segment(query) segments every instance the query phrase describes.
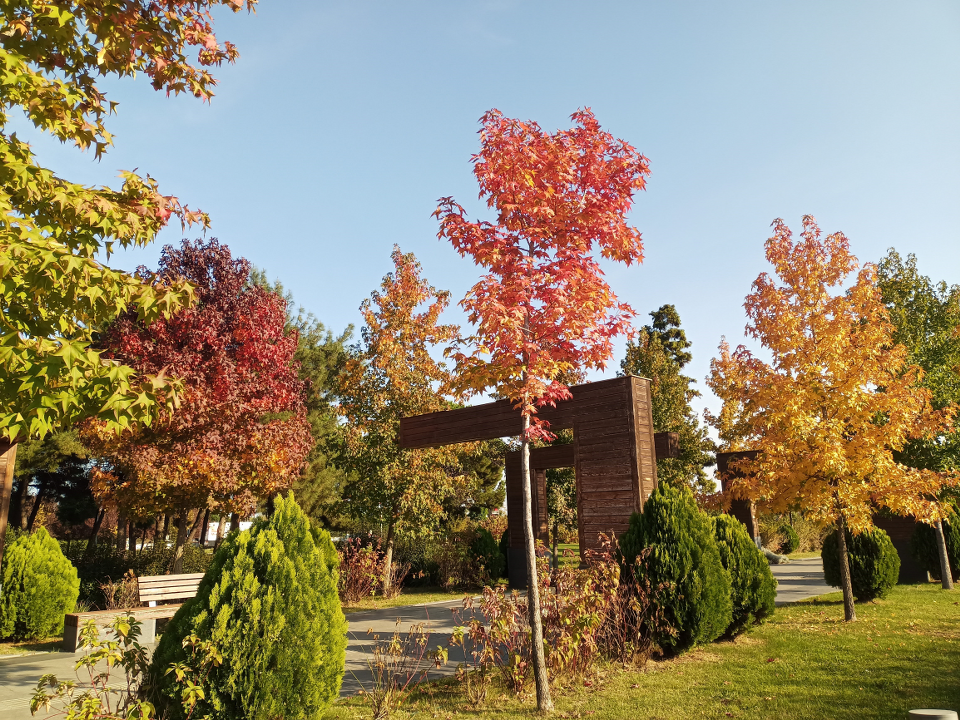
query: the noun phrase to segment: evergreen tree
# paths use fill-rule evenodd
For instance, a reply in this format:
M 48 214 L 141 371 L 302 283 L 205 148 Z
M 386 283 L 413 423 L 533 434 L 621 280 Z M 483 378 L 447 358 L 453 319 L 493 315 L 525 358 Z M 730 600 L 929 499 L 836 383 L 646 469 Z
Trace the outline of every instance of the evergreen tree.
M 691 345 L 681 328 L 679 315 L 673 305 L 664 305 L 650 314 L 653 320 L 652 324 L 643 328 L 635 341 L 628 342 L 625 356 L 621 364 L 621 374 L 648 377 L 651 381 L 652 412 L 655 432 L 674 432 L 678 434 L 680 455 L 676 458 L 658 459 L 657 464 L 658 480 L 676 486 L 687 485 L 696 490 L 712 491 L 715 486 L 704 469 L 714 464 L 714 444 L 708 437 L 706 428 L 700 425 L 697 415 L 691 406 L 691 401 L 702 394 L 691 386 L 697 381 L 680 373 L 682 369 L 693 358 L 689 350 Z

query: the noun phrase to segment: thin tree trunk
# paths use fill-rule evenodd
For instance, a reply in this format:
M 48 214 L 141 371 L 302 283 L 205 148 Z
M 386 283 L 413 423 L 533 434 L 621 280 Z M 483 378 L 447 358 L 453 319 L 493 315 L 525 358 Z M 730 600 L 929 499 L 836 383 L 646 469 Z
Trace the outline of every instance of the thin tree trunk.
M 106 508 L 101 508 L 96 517 L 90 534 L 87 541 L 87 545 L 84 552 L 84 557 L 91 557 L 98 542 L 98 535 L 106 514 Z
M 33 531 L 35 522 L 40 509 L 45 498 L 46 493 L 48 489 L 48 481 L 44 475 L 44 479 L 40 483 L 34 503 L 30 513 L 26 529 L 29 533 Z
M 943 529 L 942 522 L 938 520 L 934 526 L 939 554 L 941 571 L 942 588 L 946 590 L 953 590 L 953 581 Z
M 11 501 L 10 514 L 16 527 L 21 530 L 26 530 L 26 515 L 25 510 L 27 503 L 30 481 L 30 477 L 21 477 L 16 494 Z
M 214 546 L 215 551 L 220 545 L 224 537 L 226 522 L 226 516 L 222 511 L 218 517 L 218 521 Z
M 126 534 L 127 520 L 125 515 L 121 512 L 118 515 L 116 537 L 116 546 L 117 550 L 124 551 L 126 544 Z
M 177 537 L 175 542 L 173 560 L 171 566 L 171 574 L 178 574 L 182 573 L 184 548 L 187 536 L 187 529 L 188 511 L 185 507 L 181 511 L 177 519 Z
M 0 590 L 2 590 L 2 562 L 8 518 L 9 513 L 16 456 L 17 444 L 0 441 Z
M 537 698 L 537 707 L 540 714 L 552 711 L 554 707 L 551 695 L 545 656 L 540 601 L 532 507 L 532 497 L 528 432 L 530 425 L 530 417 L 524 413 L 522 425 L 522 473 L 525 550 L 527 569 L 527 587 L 528 613 L 531 629 L 531 651 Z
M 843 516 L 838 516 L 836 529 L 838 541 L 838 547 L 841 576 L 841 582 L 843 594 L 845 621 L 850 622 L 856 621 L 856 616 L 849 564 L 847 547 L 845 535 L 845 524 Z
M 170 517 L 169 513 L 165 513 L 164 518 L 163 527 L 161 535 L 161 541 L 164 543 L 169 540 L 169 535 Z
M 230 521 L 230 532 L 235 532 L 233 531 L 239 530 L 240 520 L 239 514 L 235 512 L 231 514 Z
M 393 517 L 393 513 L 391 513 L 391 518 L 389 522 L 388 527 L 385 556 L 384 560 L 383 583 L 383 595 L 387 596 L 392 584 L 392 568 L 394 545 L 395 523 Z
M 551 560 L 554 573 L 558 570 L 559 565 L 558 558 L 558 525 L 555 521 L 553 525 L 552 550 L 552 555 Z
M 206 546 L 209 526 L 210 510 L 208 506 L 204 511 L 200 534 L 200 547 L 205 548 Z
M 131 555 L 135 556 L 136 552 L 137 528 L 133 520 L 130 520 L 128 524 L 128 550 Z

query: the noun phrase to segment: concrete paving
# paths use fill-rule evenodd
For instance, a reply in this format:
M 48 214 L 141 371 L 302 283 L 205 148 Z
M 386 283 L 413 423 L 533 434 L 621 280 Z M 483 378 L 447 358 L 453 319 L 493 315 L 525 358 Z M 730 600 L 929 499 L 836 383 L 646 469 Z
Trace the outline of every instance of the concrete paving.
M 401 631 L 407 632 L 411 625 L 422 623 L 430 634 L 427 648 L 434 649 L 439 645 L 446 646 L 455 625 L 452 611 L 461 607 L 461 601 L 448 602 L 348 613 L 350 627 L 346 657 L 346 667 L 341 696 L 353 695 L 362 688 L 371 688 L 372 676 L 368 663 L 371 648 L 378 634 L 383 641 L 393 634 L 399 618 Z M 74 665 L 80 655 L 55 652 L 22 656 L 0 657 L 0 717 L 4 720 L 30 720 L 29 701 L 38 680 L 43 674 L 52 673 L 63 679 L 75 679 Z M 777 606 L 837 590 L 824 583 L 822 563 L 818 557 L 770 567 L 779 583 L 777 597 Z M 423 662 L 422 668 L 429 668 L 429 677 L 435 678 L 452 674 L 463 659 L 452 649 L 446 666 L 436 670 L 430 662 Z M 36 718 L 47 717 L 41 711 Z

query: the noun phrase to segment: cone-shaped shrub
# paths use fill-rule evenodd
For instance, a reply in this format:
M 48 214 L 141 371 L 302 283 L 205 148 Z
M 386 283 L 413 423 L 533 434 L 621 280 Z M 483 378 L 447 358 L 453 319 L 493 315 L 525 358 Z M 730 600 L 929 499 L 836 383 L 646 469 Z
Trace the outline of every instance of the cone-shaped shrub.
M 338 696 L 344 670 L 347 627 L 337 593 L 337 553 L 328 533 L 313 526 L 291 495 L 276 500 L 271 518 L 258 520 L 249 530 L 229 536 L 218 551 L 195 596 L 180 609 L 164 632 L 153 659 L 151 674 L 158 691 L 156 701 L 170 718 L 183 718 L 179 692 L 171 674 L 165 674 L 171 664 L 187 661 L 182 641 L 192 634 L 215 644 L 224 659 L 202 682 L 204 697 L 193 715 L 221 720 L 279 718 L 294 720 L 320 717 L 325 707 Z
M 708 643 L 723 634 L 731 622 L 732 612 L 730 578 L 722 564 L 709 517 L 698 508 L 689 489 L 680 489 L 661 483 L 648 498 L 641 514 L 633 514 L 629 528 L 620 541 L 623 561 L 633 565 L 642 548 L 651 547 L 646 563 L 635 566 L 635 572 L 647 575 L 654 587 L 665 585 L 663 595 L 666 620 L 678 633 L 674 636 L 659 636 L 654 641 L 668 654 L 677 654 L 701 643 Z
M 798 534 L 791 525 L 787 523 L 783 523 L 779 531 L 784 535 L 785 539 L 780 549 L 780 553 L 786 555 L 794 552 L 799 548 L 800 542 Z
M 900 566 L 899 556 L 887 533 L 883 529 L 875 528 L 857 535 L 846 532 L 846 539 L 853 594 L 857 600 L 863 602 L 885 597 L 897 583 Z M 821 553 L 823 561 L 825 582 L 836 587 L 842 587 L 837 537 L 835 532 L 830 532 L 824 540 Z
M 745 525 L 735 518 L 724 514 L 713 518 L 715 536 L 722 564 L 729 574 L 731 582 L 732 619 L 727 635 L 734 635 L 774 613 L 777 583 L 762 552 L 751 538 Z
M 31 534 L 22 535 L 5 548 L 3 563 L 2 592 L 0 596 L 0 637 L 11 637 L 18 640 L 29 639 L 41 639 L 63 633 L 65 614 L 74 611 L 79 592 L 79 581 L 76 569 L 64 555 L 59 544 L 42 527 Z
M 481 527 L 477 529 L 476 536 L 470 546 L 470 554 L 477 564 L 484 581 L 495 581 L 504 575 L 506 563 L 498 543 L 487 529 Z
M 941 568 L 939 551 L 935 529 L 926 523 L 918 522 L 911 541 L 911 549 L 922 569 L 928 571 L 934 580 L 941 580 Z M 943 522 L 942 525 L 952 577 L 955 583 L 960 581 L 960 522 L 955 519 L 953 523 Z

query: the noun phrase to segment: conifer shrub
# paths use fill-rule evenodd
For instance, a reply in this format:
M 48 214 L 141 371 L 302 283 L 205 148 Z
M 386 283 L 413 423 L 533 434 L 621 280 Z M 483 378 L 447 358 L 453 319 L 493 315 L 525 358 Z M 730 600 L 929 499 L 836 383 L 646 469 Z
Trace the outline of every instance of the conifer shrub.
M 79 581 L 76 569 L 64 555 L 58 542 L 42 527 L 32 533 L 21 535 L 5 548 L 3 561 L 2 594 L 0 598 L 0 637 L 22 640 L 41 639 L 63 633 L 65 614 L 74 611 L 79 593 Z
M 788 522 L 781 525 L 780 531 L 784 537 L 784 539 L 779 550 L 780 554 L 789 554 L 797 551 L 800 545 L 800 539 L 794 528 Z
M 665 616 L 665 626 L 672 628 L 672 633 L 656 637 L 655 641 L 666 654 L 679 654 L 698 644 L 710 642 L 722 635 L 731 624 L 732 610 L 730 577 L 722 564 L 710 519 L 697 505 L 689 488 L 676 488 L 661 482 L 648 498 L 641 514 L 635 513 L 631 518 L 629 528 L 620 541 L 622 562 L 633 569 L 634 573 L 647 579 L 652 587 L 663 587 L 660 597 Z M 637 565 L 636 560 L 645 547 L 650 549 L 644 563 Z
M 737 519 L 725 514 L 713 518 L 714 534 L 723 566 L 729 573 L 731 584 L 732 620 L 727 630 L 727 635 L 734 635 L 774 614 L 777 583 L 765 557 L 750 537 L 746 526 Z
M 194 597 L 181 608 L 166 628 L 153 658 L 151 673 L 159 709 L 173 719 L 184 718 L 179 690 L 169 667 L 187 660 L 184 640 L 193 636 L 212 643 L 222 653 L 223 663 L 212 669 L 202 682 L 203 698 L 197 705 L 195 716 L 222 720 L 281 718 L 288 720 L 317 718 L 338 695 L 344 670 L 347 626 L 337 593 L 337 552 L 327 532 L 313 526 L 292 496 L 276 498 L 273 515 L 257 521 L 249 530 L 229 536 L 219 548 Z
M 929 572 L 932 578 L 938 581 L 942 580 L 940 558 L 935 528 L 923 522 L 918 522 L 911 540 L 911 549 L 921 568 Z M 952 523 L 944 521 L 942 525 L 950 569 L 954 582 L 960 581 L 960 522 L 956 521 Z
M 477 564 L 481 578 L 485 584 L 495 581 L 503 577 L 506 564 L 498 543 L 490 531 L 482 527 L 478 527 L 470 548 L 470 555 Z
M 853 594 L 858 601 L 863 602 L 885 597 L 897 583 L 900 566 L 899 556 L 888 534 L 882 529 L 875 528 L 854 536 L 847 529 L 846 538 Z M 830 585 L 842 588 L 837 535 L 835 530 L 824 538 L 821 554 L 823 561 L 825 582 Z

